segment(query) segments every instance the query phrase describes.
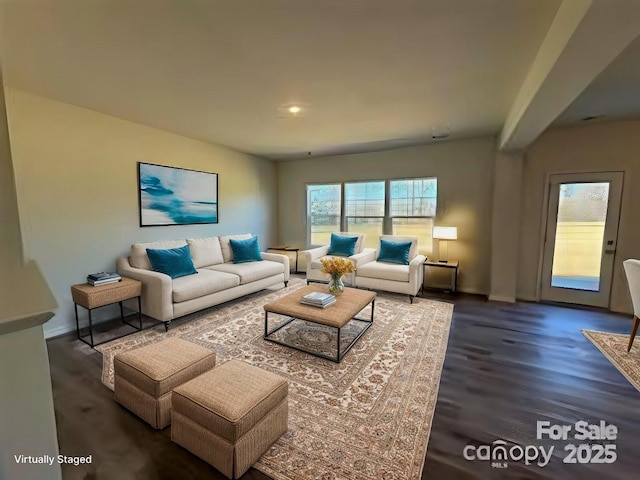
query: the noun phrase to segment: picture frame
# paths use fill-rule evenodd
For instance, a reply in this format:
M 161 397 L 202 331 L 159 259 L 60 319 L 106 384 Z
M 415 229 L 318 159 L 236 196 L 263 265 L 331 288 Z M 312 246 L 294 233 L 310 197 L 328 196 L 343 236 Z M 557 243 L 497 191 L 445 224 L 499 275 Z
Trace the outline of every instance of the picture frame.
M 214 173 L 142 162 L 138 162 L 138 185 L 139 217 L 140 227 L 203 224 L 215 224 L 219 222 L 218 201 L 218 174 Z

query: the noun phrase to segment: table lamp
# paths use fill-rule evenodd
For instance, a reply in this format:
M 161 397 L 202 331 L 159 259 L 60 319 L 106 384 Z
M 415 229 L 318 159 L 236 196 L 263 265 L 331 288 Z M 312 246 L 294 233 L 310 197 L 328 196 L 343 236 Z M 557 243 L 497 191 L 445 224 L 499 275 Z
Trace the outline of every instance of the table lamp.
M 453 240 L 457 240 L 457 227 L 437 226 L 433 226 L 432 236 L 434 239 L 438 239 L 439 243 L 438 242 L 439 261 L 444 263 L 448 262 L 448 241 Z

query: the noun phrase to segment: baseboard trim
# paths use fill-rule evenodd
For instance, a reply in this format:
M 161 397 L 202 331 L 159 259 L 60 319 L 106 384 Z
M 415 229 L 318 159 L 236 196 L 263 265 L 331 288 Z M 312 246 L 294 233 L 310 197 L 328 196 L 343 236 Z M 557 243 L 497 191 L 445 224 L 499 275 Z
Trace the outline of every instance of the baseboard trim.
M 491 301 L 494 301 L 508 303 L 516 303 L 516 301 L 515 297 L 510 296 L 498 295 L 489 295 L 488 299 Z
M 59 336 L 67 334 L 76 331 L 75 326 L 62 325 L 51 329 L 45 329 L 44 334 L 45 339 L 50 339 Z

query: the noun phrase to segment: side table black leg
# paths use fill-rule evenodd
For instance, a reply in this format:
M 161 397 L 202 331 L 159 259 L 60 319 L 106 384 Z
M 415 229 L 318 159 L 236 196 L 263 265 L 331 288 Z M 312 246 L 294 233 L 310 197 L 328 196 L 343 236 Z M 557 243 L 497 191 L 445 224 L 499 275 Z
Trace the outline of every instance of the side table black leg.
M 77 332 L 77 337 L 80 341 L 81 338 L 79 326 L 78 313 L 78 305 L 75 303 L 74 302 L 75 316 Z
M 90 331 L 90 345 L 93 349 L 94 345 L 93 331 L 92 322 L 92 310 L 88 308 L 89 329 Z
M 454 281 L 453 286 L 454 284 L 453 291 L 454 295 L 457 291 L 457 282 L 458 272 L 457 268 L 453 270 L 454 274 Z

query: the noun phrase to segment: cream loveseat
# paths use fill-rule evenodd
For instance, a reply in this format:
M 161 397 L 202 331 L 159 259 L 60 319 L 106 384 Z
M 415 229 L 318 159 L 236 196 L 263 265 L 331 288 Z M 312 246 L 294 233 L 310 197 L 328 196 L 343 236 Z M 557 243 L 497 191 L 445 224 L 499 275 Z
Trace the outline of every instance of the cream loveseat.
M 379 239 L 389 242 L 411 242 L 405 264 L 386 261 L 380 258 L 381 249 L 364 248 L 365 234 L 341 232 L 336 234 L 342 237 L 358 237 L 355 247 L 355 254 L 347 257 L 355 263 L 356 271 L 345 277 L 345 281 L 353 287 L 386 291 L 409 295 L 411 303 L 423 284 L 423 264 L 425 260 L 425 256 L 418 254 L 418 237 L 383 235 Z M 321 272 L 322 266 L 320 259 L 325 258 L 330 258 L 329 252 L 330 246 L 328 245 L 304 251 L 307 264 L 307 282 L 328 282 L 329 276 Z
M 329 282 L 330 276 L 321 272 L 322 268 L 321 259 L 326 258 L 331 258 L 335 256 L 329 254 L 330 245 L 326 245 L 300 252 L 305 256 L 306 264 L 306 272 L 307 284 L 310 282 Z M 354 249 L 354 254 L 346 257 L 352 261 L 357 268 L 362 262 L 374 260 L 376 251 L 377 250 L 364 247 L 366 235 L 359 233 L 339 232 L 335 234 L 344 237 L 357 238 Z M 344 275 L 344 280 L 347 284 L 354 285 L 354 274 Z
M 142 282 L 142 313 L 165 323 L 167 330 L 172 319 L 283 283 L 286 288 L 289 278 L 289 258 L 284 255 L 260 252 L 263 260 L 243 263 L 233 263 L 233 252 L 229 240 L 243 240 L 250 239 L 252 234 L 236 235 L 178 240 L 171 240 L 133 244 L 131 248 L 131 256 L 117 259 L 117 270 L 119 274 Z M 145 249 L 173 249 L 189 245 L 189 252 L 197 273 L 176 278 L 153 270 Z
M 409 295 L 411 303 L 423 284 L 424 265 L 425 256 L 418 254 L 418 241 L 416 237 L 383 235 L 379 239 L 391 242 L 411 242 L 407 259 L 407 265 L 384 261 L 379 257 L 382 250 L 376 250 L 373 255 L 369 254 L 362 259 L 356 268 L 355 277 L 355 287 L 380 290 Z

